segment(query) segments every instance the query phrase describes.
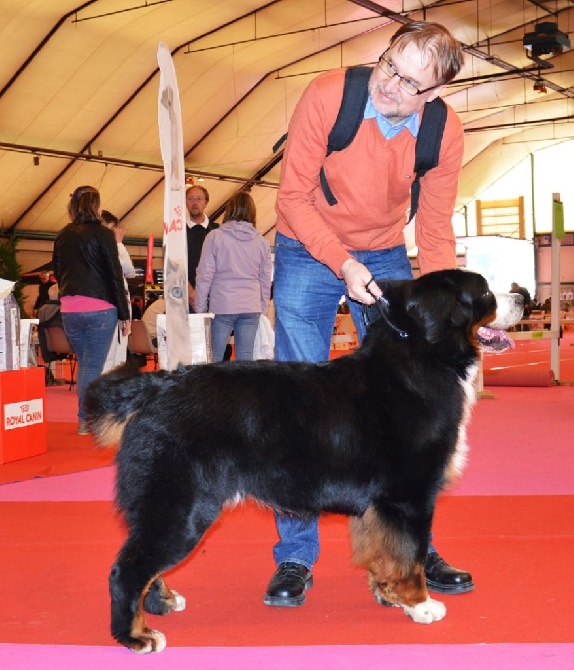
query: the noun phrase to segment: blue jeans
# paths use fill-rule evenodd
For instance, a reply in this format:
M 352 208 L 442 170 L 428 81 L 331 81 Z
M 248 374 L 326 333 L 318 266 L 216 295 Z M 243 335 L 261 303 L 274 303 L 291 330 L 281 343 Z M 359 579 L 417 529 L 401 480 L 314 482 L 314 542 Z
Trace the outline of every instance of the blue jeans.
M 276 314 L 275 345 L 275 359 L 283 361 L 306 361 L 316 363 L 328 360 L 332 336 L 337 310 L 341 297 L 345 295 L 346 285 L 327 267 L 312 257 L 299 242 L 277 233 L 275 245 L 275 267 L 273 288 Z M 275 514 L 280 541 L 273 548 L 274 557 L 277 564 L 287 561 L 302 564 L 310 570 L 317 559 L 319 551 L 318 517 L 308 520 Z M 389 249 L 374 251 L 355 251 L 350 254 L 368 268 L 376 279 L 412 279 L 412 270 L 404 245 Z M 361 342 L 366 332 L 361 304 L 347 298 L 347 303 Z
M 116 332 L 118 324 L 117 310 L 115 307 L 107 310 L 87 312 L 70 312 L 62 313 L 62 320 L 64 329 L 78 360 L 77 391 L 79 404 L 78 417 L 81 422 L 85 419 L 84 399 L 88 385 L 100 375 L 103 369 L 112 338 Z
M 252 361 L 254 358 L 254 348 L 255 338 L 260 318 L 260 313 L 242 313 L 238 314 L 216 314 L 213 319 L 211 325 L 211 332 L 213 355 L 213 362 L 223 361 L 226 346 L 228 342 L 232 332 L 234 332 L 235 351 L 235 360 L 241 360 Z

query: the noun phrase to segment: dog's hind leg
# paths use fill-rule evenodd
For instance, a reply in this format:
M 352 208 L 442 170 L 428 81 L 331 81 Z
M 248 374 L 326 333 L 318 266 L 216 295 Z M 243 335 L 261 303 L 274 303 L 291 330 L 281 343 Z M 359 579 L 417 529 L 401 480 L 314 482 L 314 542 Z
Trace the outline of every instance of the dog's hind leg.
M 131 536 L 122 548 L 110 573 L 109 582 L 111 601 L 111 635 L 120 643 L 137 653 L 148 653 L 154 651 L 162 651 L 166 645 L 165 636 L 159 631 L 151 629 L 146 625 L 144 613 L 144 602 L 150 590 L 161 578 L 161 572 L 180 561 L 176 560 L 167 562 L 165 555 L 160 565 L 159 560 L 149 560 L 153 557 L 144 554 L 141 548 L 136 546 Z
M 162 633 L 147 626 L 144 614 L 144 604 L 149 593 L 153 592 L 149 603 L 158 606 L 162 595 L 167 596 L 167 603 L 184 605 L 185 600 L 165 587 L 161 574 L 183 560 L 196 546 L 207 529 L 219 514 L 220 506 L 207 506 L 203 500 L 200 513 L 197 509 L 187 514 L 170 515 L 161 510 L 139 510 L 137 522 L 131 517 L 129 537 L 121 550 L 111 571 L 109 581 L 111 600 L 111 633 L 117 641 L 137 653 L 161 652 L 166 646 L 166 639 Z M 173 610 L 179 607 L 169 607 Z
M 370 588 L 378 603 L 390 606 L 399 606 L 417 623 L 430 623 L 442 619 L 446 613 L 446 608 L 442 603 L 429 598 L 426 583 L 423 560 L 417 559 L 417 555 L 426 555 L 426 547 L 417 547 L 417 542 L 406 533 L 401 536 L 382 520 L 374 508 L 370 507 L 361 518 L 351 517 L 351 531 L 354 559 L 355 563 L 367 569 Z
M 119 642 L 135 652 L 140 653 L 147 653 L 151 651 L 162 651 L 166 645 L 165 637 L 160 632 L 147 628 L 143 611 L 143 603 L 145 595 L 156 575 L 147 580 L 135 572 L 126 558 L 126 543 L 111 571 L 109 579 L 111 602 L 111 631 L 114 638 Z
M 112 602 L 112 614 L 111 631 L 113 636 L 116 640 L 136 653 L 148 653 L 152 651 L 162 651 L 166 646 L 165 636 L 159 631 L 147 627 L 143 611 L 144 594 L 149 587 L 148 583 L 138 596 L 138 589 L 128 590 L 121 584 L 124 571 L 118 562 L 112 568 L 110 575 L 110 591 Z

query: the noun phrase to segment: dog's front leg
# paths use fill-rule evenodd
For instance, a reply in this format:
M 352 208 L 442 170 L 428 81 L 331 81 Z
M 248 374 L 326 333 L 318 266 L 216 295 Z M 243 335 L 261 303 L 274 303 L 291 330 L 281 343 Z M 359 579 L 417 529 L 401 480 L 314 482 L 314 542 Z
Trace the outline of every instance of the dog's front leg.
M 370 507 L 361 518 L 351 517 L 351 532 L 353 548 L 354 562 L 368 570 L 369 585 L 377 602 L 384 605 L 402 607 L 405 613 L 418 623 L 431 623 L 442 619 L 446 613 L 446 608 L 441 602 L 431 599 L 428 594 L 423 563 L 414 558 L 416 543 L 413 538 L 398 537 L 395 531 L 386 525 L 374 508 Z

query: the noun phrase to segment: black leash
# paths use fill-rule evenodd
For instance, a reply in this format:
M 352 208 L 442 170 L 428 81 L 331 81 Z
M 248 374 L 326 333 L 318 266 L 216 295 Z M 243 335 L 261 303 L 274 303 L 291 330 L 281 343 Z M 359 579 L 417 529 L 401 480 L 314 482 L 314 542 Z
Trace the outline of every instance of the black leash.
M 389 301 L 382 294 L 378 297 L 375 297 L 369 288 L 370 284 L 376 280 L 372 277 L 367 283 L 365 287 L 366 291 L 374 298 L 380 316 L 384 319 L 388 326 L 396 332 L 402 338 L 408 338 L 409 336 L 407 332 L 397 327 L 390 319 L 388 314 L 389 308 Z

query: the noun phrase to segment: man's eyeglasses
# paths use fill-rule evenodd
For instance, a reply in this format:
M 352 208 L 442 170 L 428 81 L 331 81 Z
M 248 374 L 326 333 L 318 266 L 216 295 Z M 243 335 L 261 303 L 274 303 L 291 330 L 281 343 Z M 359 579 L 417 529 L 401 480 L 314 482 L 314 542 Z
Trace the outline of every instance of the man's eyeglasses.
M 203 196 L 187 196 L 187 200 L 197 201 L 201 201 L 205 200 L 205 197 Z
M 422 94 L 435 88 L 440 84 L 436 84 L 430 87 L 420 90 L 413 82 L 406 78 L 405 78 L 398 73 L 395 67 L 385 56 L 388 52 L 388 49 L 379 57 L 378 65 L 384 74 L 389 78 L 398 77 L 399 81 L 399 85 L 402 90 L 409 95 L 413 96 Z

